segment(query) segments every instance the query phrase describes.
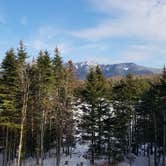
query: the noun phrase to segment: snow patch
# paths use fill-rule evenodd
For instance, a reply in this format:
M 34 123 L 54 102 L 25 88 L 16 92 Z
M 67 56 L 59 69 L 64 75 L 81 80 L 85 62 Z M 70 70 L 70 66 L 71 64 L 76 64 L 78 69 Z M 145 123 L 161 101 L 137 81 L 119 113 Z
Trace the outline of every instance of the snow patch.
M 127 67 L 122 68 L 126 71 L 130 69 Z

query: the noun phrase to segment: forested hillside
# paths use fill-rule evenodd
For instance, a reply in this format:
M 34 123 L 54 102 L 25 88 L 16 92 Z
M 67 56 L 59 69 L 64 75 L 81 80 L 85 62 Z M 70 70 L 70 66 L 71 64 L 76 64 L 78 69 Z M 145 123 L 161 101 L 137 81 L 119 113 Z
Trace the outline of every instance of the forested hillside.
M 77 79 L 75 68 L 72 61 L 65 64 L 57 47 L 52 55 L 47 51 L 40 51 L 36 59 L 29 63 L 26 59 L 30 56 L 21 41 L 17 50 L 11 49 L 7 51 L 1 65 L 0 90 L 0 165 L 5 166 L 37 166 L 35 165 L 46 166 L 52 165 L 61 166 L 63 165 L 76 166 L 100 165 L 98 166 L 127 165 L 134 166 L 139 158 L 145 158 L 144 165 L 149 166 L 165 166 L 166 148 L 166 68 L 164 67 L 162 73 L 158 79 L 149 79 L 142 77 L 136 77 L 130 74 L 115 81 L 105 78 L 100 66 L 91 67 L 89 70 L 85 80 L 81 81 Z

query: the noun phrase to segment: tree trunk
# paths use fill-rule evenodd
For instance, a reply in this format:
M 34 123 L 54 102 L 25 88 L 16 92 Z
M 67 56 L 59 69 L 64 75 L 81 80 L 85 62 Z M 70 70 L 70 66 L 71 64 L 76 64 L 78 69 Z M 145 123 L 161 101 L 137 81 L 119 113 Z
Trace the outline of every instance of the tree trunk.
M 8 160 L 9 162 L 13 159 L 11 157 L 12 147 L 12 140 L 13 142 L 12 137 L 12 131 L 9 132 L 9 137 L 8 150 Z
M 92 132 L 92 137 L 91 142 L 92 146 L 91 153 L 91 159 L 90 164 L 93 166 L 94 166 L 94 159 L 95 161 L 94 156 L 94 132 Z
M 19 143 L 18 156 L 18 160 L 17 165 L 20 166 L 21 166 L 21 159 L 22 151 L 23 141 L 24 127 L 26 120 L 27 106 L 29 94 L 29 82 L 27 78 L 27 75 L 24 76 L 26 77 L 25 79 L 22 75 L 22 79 L 23 93 L 24 93 L 23 96 L 23 104 L 22 109 L 21 113 L 22 111 L 21 123 L 20 138 Z M 27 74 L 26 72 L 25 74 Z
M 153 112 L 154 128 L 154 140 L 155 138 L 154 147 L 154 166 L 158 166 L 157 159 L 157 122 L 155 113 Z
M 50 117 L 49 122 L 49 157 L 51 157 L 51 152 L 50 151 L 51 147 L 51 143 L 52 139 L 51 140 L 52 135 L 51 130 L 52 132 L 52 122 Z
M 36 155 L 36 165 L 39 165 L 39 159 L 40 155 L 39 152 L 40 146 L 39 148 L 40 144 L 40 137 L 38 132 L 37 135 L 37 142 Z
M 147 149 L 148 161 L 148 166 L 151 166 L 150 155 L 150 145 L 149 143 Z
M 165 162 L 166 150 L 166 113 L 164 113 L 164 120 L 163 133 L 163 159 L 162 166 L 165 166 Z
M 62 139 L 61 141 L 62 133 L 61 128 L 62 127 L 58 126 L 58 130 L 57 134 L 58 132 L 57 136 L 57 140 L 56 145 L 57 143 L 56 148 L 56 166 L 59 166 L 60 165 L 60 161 L 61 157 L 60 159 L 61 153 L 61 143 Z
M 108 153 L 107 151 L 108 155 L 108 164 L 112 163 L 111 162 L 111 158 L 110 147 L 111 146 L 110 143 L 111 141 L 109 136 L 107 146 L 108 151 L 107 149 Z
M 41 147 L 40 151 L 41 149 L 41 155 L 40 153 L 41 157 L 40 155 L 41 159 L 41 166 L 43 166 L 44 162 L 43 164 L 44 156 L 44 130 L 45 116 L 45 112 L 43 109 L 42 116 L 41 129 L 41 138 L 40 136 L 41 140 L 41 145 L 40 149 Z
M 8 142 L 9 130 L 7 126 L 6 128 L 6 137 L 5 146 L 4 157 L 3 166 L 7 166 L 8 154 Z
M 132 150 L 131 148 L 132 138 L 132 120 L 130 120 L 129 127 L 129 152 L 128 153 L 130 154 Z

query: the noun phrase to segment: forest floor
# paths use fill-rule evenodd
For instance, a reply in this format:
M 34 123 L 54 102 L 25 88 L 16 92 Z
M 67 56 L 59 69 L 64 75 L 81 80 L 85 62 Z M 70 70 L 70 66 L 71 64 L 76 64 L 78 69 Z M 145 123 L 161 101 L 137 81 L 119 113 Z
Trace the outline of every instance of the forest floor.
M 72 155 L 73 156 L 67 156 L 63 155 L 61 158 L 61 162 L 60 166 L 90 166 L 90 162 L 89 159 L 86 159 L 83 157 L 88 149 L 88 146 L 85 144 L 77 144 L 75 149 L 73 150 Z M 54 166 L 56 165 L 55 152 L 53 149 L 51 152 L 51 156 L 50 158 L 48 154 L 45 155 L 44 163 L 44 166 Z M 148 166 L 148 159 L 147 157 L 139 156 L 138 155 L 132 164 L 132 166 Z M 23 166 L 37 166 L 36 164 L 36 160 L 32 159 L 34 158 L 30 158 L 28 159 L 23 161 Z M 101 160 L 95 160 L 95 165 L 98 166 L 113 166 L 111 165 L 103 164 L 107 162 L 103 159 L 99 159 Z M 126 158 L 126 160 L 122 162 L 117 164 L 116 166 L 130 166 L 129 162 L 128 162 Z M 151 166 L 154 166 L 153 161 L 153 156 L 151 156 Z M 15 166 L 14 162 L 13 164 L 10 164 L 10 166 Z M 82 163 L 83 165 L 80 164 Z

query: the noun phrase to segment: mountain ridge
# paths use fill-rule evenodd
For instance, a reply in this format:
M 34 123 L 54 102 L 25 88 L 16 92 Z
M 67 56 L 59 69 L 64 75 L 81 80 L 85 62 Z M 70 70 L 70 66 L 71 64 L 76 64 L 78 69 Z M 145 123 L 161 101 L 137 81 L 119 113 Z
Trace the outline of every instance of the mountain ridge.
M 161 71 L 161 69 L 157 68 L 142 66 L 143 65 L 138 65 L 132 62 L 123 63 L 111 64 L 99 64 L 95 62 L 87 61 L 83 62 L 74 63 L 74 65 L 77 77 L 80 79 L 85 79 L 88 72 L 91 67 L 97 66 L 97 65 L 101 67 L 102 70 L 105 77 L 110 78 L 108 77 L 121 76 L 125 76 L 129 74 L 140 75 L 155 74 L 159 74 Z

